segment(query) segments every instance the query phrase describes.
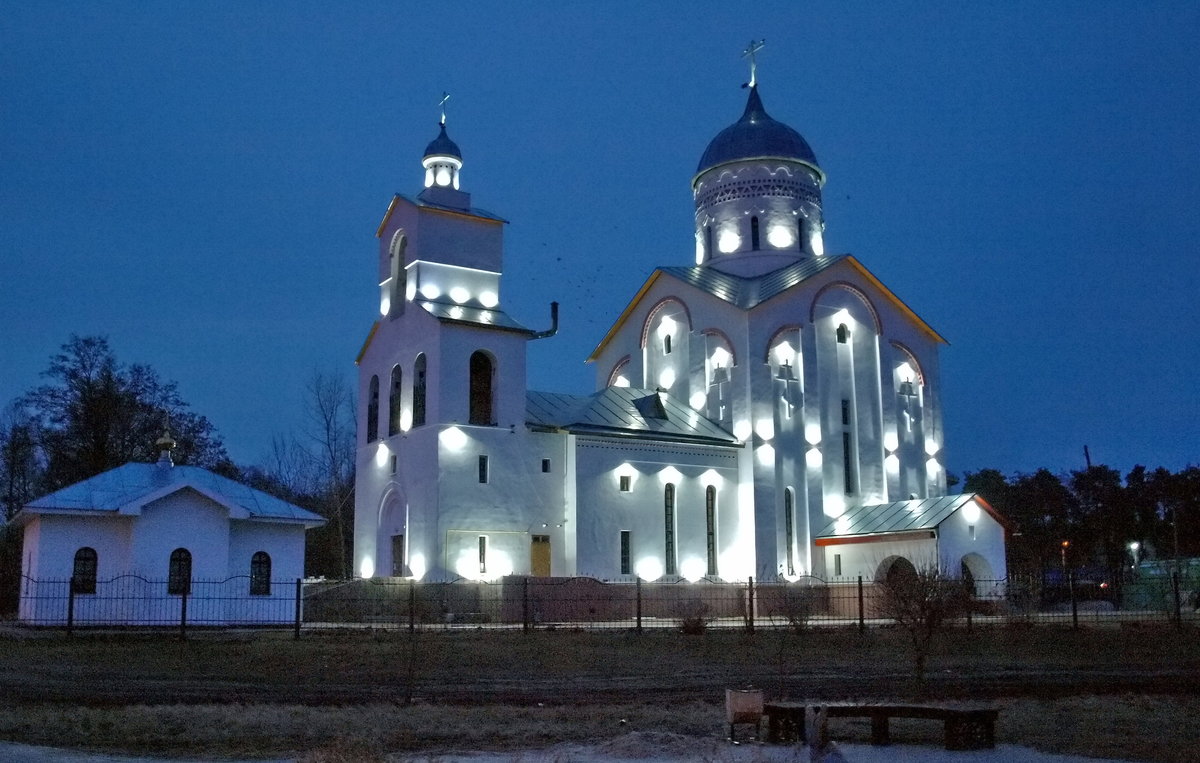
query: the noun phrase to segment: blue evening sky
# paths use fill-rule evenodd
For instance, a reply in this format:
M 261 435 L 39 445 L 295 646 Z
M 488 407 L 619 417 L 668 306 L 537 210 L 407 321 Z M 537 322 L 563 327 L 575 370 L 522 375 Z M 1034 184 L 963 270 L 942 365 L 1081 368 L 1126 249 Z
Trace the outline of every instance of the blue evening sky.
M 594 370 L 582 362 L 655 265 L 691 264 L 694 246 L 690 180 L 707 141 L 741 114 L 747 69 L 738 54 L 751 38 L 766 37 L 758 74 L 766 108 L 806 136 L 826 173 L 827 251 L 853 253 L 952 343 L 941 355 L 948 469 L 1080 469 L 1084 443 L 1099 463 L 1177 467 L 1200 462 L 1200 265 L 1197 260 L 1200 220 L 1200 3 L 1093 2 L 466 3 L 312 2 L 82 3 L 11 3 L 0 17 L 0 406 L 30 388 L 68 334 L 106 334 L 122 361 L 150 363 L 219 428 L 239 464 L 263 462 L 272 438 L 301 426 L 304 386 L 317 368 L 347 374 L 377 310 L 375 230 L 394 191 L 419 191 L 421 150 L 436 135 L 437 99 L 449 90 L 449 131 L 464 153 L 463 183 L 477 204 L 508 218 L 503 305 L 527 326 L 545 328 L 551 299 L 563 303 L 561 334 L 530 346 L 530 386 L 557 391 L 590 392 Z

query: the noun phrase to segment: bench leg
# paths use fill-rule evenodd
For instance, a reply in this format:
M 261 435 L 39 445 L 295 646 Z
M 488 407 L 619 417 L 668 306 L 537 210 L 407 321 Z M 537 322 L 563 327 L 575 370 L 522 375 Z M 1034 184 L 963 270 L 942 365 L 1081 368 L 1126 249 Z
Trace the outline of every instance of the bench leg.
M 871 714 L 871 741 L 873 745 L 890 745 L 889 719 L 887 715 L 881 714 Z

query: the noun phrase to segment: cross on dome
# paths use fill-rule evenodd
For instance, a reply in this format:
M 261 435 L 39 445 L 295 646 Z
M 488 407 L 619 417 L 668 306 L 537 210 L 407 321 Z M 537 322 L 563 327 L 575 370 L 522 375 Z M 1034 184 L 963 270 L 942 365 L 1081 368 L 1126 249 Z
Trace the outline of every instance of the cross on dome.
M 439 123 L 443 128 L 446 123 L 446 109 L 445 104 L 450 98 L 450 94 L 444 91 L 441 99 L 439 102 L 439 106 L 441 111 Z
M 756 53 L 765 46 L 765 38 L 756 41 L 752 39 L 746 48 L 742 53 L 742 58 L 748 58 L 750 63 L 750 78 L 747 86 L 752 88 L 756 86 Z

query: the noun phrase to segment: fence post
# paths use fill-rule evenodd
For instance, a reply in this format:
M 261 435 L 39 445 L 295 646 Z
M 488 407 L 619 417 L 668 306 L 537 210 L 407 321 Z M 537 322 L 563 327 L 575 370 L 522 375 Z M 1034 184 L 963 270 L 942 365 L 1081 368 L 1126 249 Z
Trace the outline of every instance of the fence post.
M 73 635 L 75 599 L 75 578 L 73 575 L 69 582 L 69 588 L 66 630 L 68 638 Z
M 298 577 L 295 581 L 294 616 L 294 639 L 299 640 L 301 631 L 302 619 L 302 578 Z
M 755 602 L 754 581 L 753 576 L 748 577 L 747 599 L 745 613 L 745 620 L 747 633 L 752 635 L 754 631 Z
M 865 632 L 865 615 L 864 592 L 863 579 L 861 574 L 857 578 L 857 593 L 858 615 L 858 627 L 860 632 Z
M 1079 625 L 1078 622 L 1078 610 L 1074 582 L 1074 571 L 1068 571 L 1068 586 L 1071 606 L 1072 618 L 1072 625 L 1073 629 L 1077 630 Z
M 416 590 L 416 580 L 409 579 L 409 618 L 408 629 L 410 634 L 414 633 L 415 629 Z
M 527 576 L 522 578 L 522 611 L 523 617 L 522 621 L 523 631 L 527 633 L 530 629 L 529 589 L 529 579 Z
M 636 629 L 639 634 L 642 630 L 642 580 L 640 576 L 635 578 L 636 592 Z
M 189 579 L 181 594 L 180 629 L 180 640 L 186 640 L 187 606 L 187 602 L 190 591 L 191 582 Z
M 1180 593 L 1180 581 L 1178 571 L 1172 573 L 1172 586 L 1174 613 L 1175 624 L 1178 628 L 1182 628 L 1181 600 Z

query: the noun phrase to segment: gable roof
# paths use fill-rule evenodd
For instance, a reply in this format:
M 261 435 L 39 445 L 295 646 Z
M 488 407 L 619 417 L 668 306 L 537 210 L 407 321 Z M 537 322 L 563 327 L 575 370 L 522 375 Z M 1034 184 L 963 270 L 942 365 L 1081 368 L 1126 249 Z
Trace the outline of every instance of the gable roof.
M 588 358 L 589 362 L 594 361 L 629 318 L 643 297 L 660 277 L 666 276 L 685 283 L 744 310 L 750 310 L 825 271 L 842 263 L 852 268 L 936 342 L 946 344 L 946 340 L 901 300 L 851 254 L 824 256 L 811 256 L 787 266 L 756 277 L 743 277 L 723 272 L 711 266 L 661 267 L 656 269 L 633 298 Z
M 526 421 L 529 426 L 563 430 L 576 434 L 591 434 L 729 445 L 738 445 L 739 441 L 719 425 L 668 395 L 649 390 L 626 387 L 610 387 L 587 396 L 531 391 L 527 393 Z
M 198 467 L 190 466 L 171 466 L 160 463 L 128 463 L 54 492 L 30 502 L 18 513 L 17 518 L 44 513 L 114 513 L 137 514 L 146 504 L 185 489 L 191 489 L 230 509 L 232 518 L 303 523 L 307 526 L 316 526 L 326 523 L 322 517 L 264 492 Z
M 401 200 L 405 201 L 414 206 L 421 207 L 434 211 L 447 214 L 479 219 L 484 221 L 496 223 L 507 223 L 508 221 L 488 211 L 475 207 L 464 210 L 458 209 L 416 198 L 416 199 L 397 192 L 393 197 L 377 229 L 376 237 L 381 237 L 397 204 Z
M 932 530 L 969 502 L 974 501 L 986 512 L 1003 525 L 1008 525 L 983 498 L 973 492 L 932 498 L 916 499 L 848 508 L 842 516 L 828 522 L 817 534 L 816 538 L 842 538 L 907 532 L 921 530 Z

